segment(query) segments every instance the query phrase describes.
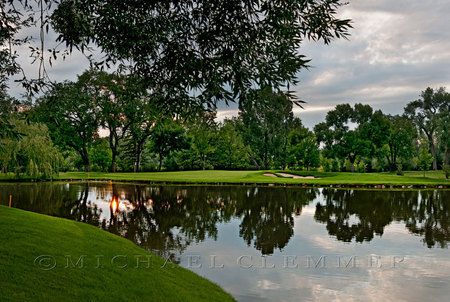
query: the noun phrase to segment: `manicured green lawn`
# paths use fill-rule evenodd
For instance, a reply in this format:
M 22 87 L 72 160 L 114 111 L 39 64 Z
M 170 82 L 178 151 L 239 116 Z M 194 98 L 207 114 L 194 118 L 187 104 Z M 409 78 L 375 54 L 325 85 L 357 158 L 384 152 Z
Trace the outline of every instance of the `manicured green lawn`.
M 313 172 L 275 171 L 230 171 L 208 170 L 206 171 L 157 172 L 139 173 L 99 173 L 97 172 L 89 173 L 89 179 L 131 180 L 162 182 L 210 183 L 283 183 L 290 184 L 294 183 L 319 184 L 323 185 L 338 184 L 370 184 L 403 185 L 450 185 L 450 181 L 445 179 L 443 171 L 427 171 L 425 179 L 422 172 L 405 172 L 405 176 L 399 176 L 394 173 L 346 173 L 342 172 L 338 173 Z M 321 178 L 311 179 L 296 179 L 281 177 L 276 178 L 262 175 L 267 172 L 269 173 L 284 172 L 301 175 L 311 175 Z M 60 173 L 59 179 L 88 179 L 88 173 L 80 172 Z
M 147 252 L 129 241 L 86 224 L 0 206 L 0 301 L 233 301 L 233 298 L 216 285 L 188 270 L 168 262 L 164 268 L 165 260 Z M 136 269 L 138 257 L 142 260 L 151 259 L 150 265 L 142 261 Z M 52 259 L 46 262 L 43 257 L 36 259 L 41 255 L 49 255 Z M 85 255 L 82 265 L 76 262 L 81 255 Z M 55 268 L 46 270 L 45 268 L 50 268 L 56 263 Z M 68 259 L 72 261 L 67 268 Z M 64 256 L 70 254 L 70 258 Z
M 406 171 L 404 176 L 399 176 L 392 172 L 375 173 L 315 172 L 309 172 L 283 171 L 279 170 L 271 171 L 235 171 L 207 170 L 205 171 L 158 172 L 129 173 L 75 172 L 62 173 L 55 179 L 73 179 L 110 180 L 164 182 L 187 183 L 239 183 L 254 184 L 258 183 L 297 184 L 335 185 L 339 184 L 344 185 L 367 185 L 371 184 L 376 185 L 445 185 L 450 186 L 450 181 L 446 179 L 442 171 L 428 171 L 424 179 L 423 172 L 417 171 Z M 296 179 L 281 177 L 276 178 L 262 175 L 265 173 L 276 173 L 281 172 L 296 174 L 305 176 L 310 175 L 321 178 L 311 179 Z M 7 178 L 3 175 L 3 179 Z

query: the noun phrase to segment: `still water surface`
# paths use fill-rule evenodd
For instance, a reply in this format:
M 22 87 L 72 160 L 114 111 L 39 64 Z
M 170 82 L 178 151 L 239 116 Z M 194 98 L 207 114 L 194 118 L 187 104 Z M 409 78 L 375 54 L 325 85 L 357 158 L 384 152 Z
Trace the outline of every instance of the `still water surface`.
M 0 204 L 8 205 L 9 195 L 13 195 L 13 207 L 89 223 L 126 238 L 145 248 L 197 273 L 218 284 L 240 301 L 329 301 L 333 300 L 352 301 L 448 301 L 450 297 L 450 254 L 447 247 L 450 237 L 450 191 L 441 190 L 419 191 L 384 191 L 278 187 L 210 186 L 155 186 L 99 182 L 79 183 L 0 184 Z

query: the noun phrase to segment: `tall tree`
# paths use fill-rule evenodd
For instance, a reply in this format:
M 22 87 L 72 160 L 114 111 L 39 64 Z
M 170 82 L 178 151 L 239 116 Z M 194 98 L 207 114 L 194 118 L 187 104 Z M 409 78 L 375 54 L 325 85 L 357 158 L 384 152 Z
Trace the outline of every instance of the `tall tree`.
M 124 102 L 123 107 L 123 111 L 124 119 L 129 122 L 129 126 L 126 135 L 127 152 L 131 154 L 134 162 L 133 166 L 134 172 L 140 172 L 143 152 L 145 144 L 152 133 L 157 120 L 162 114 L 161 106 L 158 98 L 154 96 L 152 97 L 138 79 L 134 77 L 129 77 L 126 86 L 128 97 L 128 101 Z
M 318 143 L 324 143 L 324 154 L 329 158 L 339 157 L 342 159 L 347 159 L 351 165 L 351 171 L 354 172 L 354 163 L 358 157 L 373 156 L 386 142 L 388 137 L 389 123 L 380 110 L 373 113 L 373 109 L 369 105 L 355 104 L 353 109 L 349 104 L 337 105 L 334 110 L 328 112 L 326 118 L 326 122 L 317 124 L 314 128 Z M 349 130 L 349 122 L 357 123 L 355 129 Z
M 207 163 L 207 158 L 214 152 L 216 148 L 216 144 L 214 142 L 216 138 L 217 124 L 215 121 L 216 112 L 202 112 L 195 117 L 191 119 L 187 124 L 188 130 L 188 136 L 191 141 L 191 147 L 194 155 L 201 161 L 202 165 L 202 169 L 205 170 Z
M 412 122 L 406 117 L 397 115 L 393 116 L 389 115 L 388 118 L 390 127 L 388 140 L 385 149 L 386 153 L 384 154 L 388 162 L 391 171 L 393 171 L 397 168 L 397 164 L 403 159 L 407 159 L 412 157 L 415 151 L 414 148 L 414 140 L 417 136 L 417 132 Z
M 379 157 L 379 155 L 383 153 L 383 147 L 388 141 L 390 133 L 390 124 L 388 118 L 383 114 L 381 110 L 377 110 L 372 114 L 367 116 L 366 120 L 359 120 L 357 129 L 360 133 L 361 138 L 369 142 L 370 142 L 370 149 L 367 155 L 373 157 Z M 355 115 L 358 116 L 358 112 L 359 111 L 355 110 Z M 369 105 L 364 105 L 369 107 Z M 356 104 L 355 107 L 356 110 Z M 356 121 L 358 120 L 354 119 Z
M 277 93 L 268 88 L 255 92 L 255 101 L 245 103 L 240 106 L 239 116 L 243 123 L 242 131 L 244 142 L 250 147 L 251 151 L 249 155 L 254 165 L 259 169 L 261 168 L 268 169 L 277 161 L 279 166 L 283 168 L 286 166 L 288 141 L 288 135 L 293 126 L 294 120 L 292 109 L 293 107 L 293 102 L 288 96 L 282 93 Z
M 448 110 L 450 102 L 450 94 L 445 91 L 445 88 L 442 87 L 436 90 L 429 87 L 424 91 L 422 91 L 420 99 L 409 103 L 405 108 L 405 113 L 415 124 L 418 129 L 427 139 L 430 150 L 433 157 L 433 169 L 437 170 L 438 147 L 436 145 L 437 140 L 436 136 L 436 132 L 439 126 L 441 116 L 440 112 L 443 111 Z
M 329 111 L 326 116 L 326 122 L 317 124 L 314 128 L 315 133 L 319 144 L 324 142 L 324 154 L 328 157 L 332 158 L 337 157 L 349 160 L 352 166 L 352 172 L 354 172 L 354 163 L 358 155 L 365 155 L 367 152 L 367 145 L 359 138 L 359 133 L 354 130 L 349 130 L 348 124 L 352 118 L 356 121 L 353 108 L 348 104 L 341 104 L 336 106 L 334 110 Z
M 87 83 L 93 96 L 92 100 L 97 111 L 100 125 L 108 130 L 109 143 L 112 154 L 111 168 L 111 172 L 116 172 L 120 145 L 124 140 L 133 123 L 136 125 L 143 124 L 147 131 L 141 136 L 145 137 L 153 121 L 144 120 L 150 116 L 145 116 L 143 121 L 141 118 L 136 117 L 136 109 L 143 104 L 138 104 L 145 95 L 145 91 L 135 82 L 135 78 L 130 75 L 122 75 L 93 70 L 88 70 L 79 77 Z M 142 129 L 135 128 L 135 134 Z
M 91 165 L 89 155 L 89 147 L 98 135 L 99 120 L 99 116 L 92 100 L 94 96 L 83 78 L 79 78 L 76 83 L 67 81 L 62 83 L 55 84 L 45 95 L 37 100 L 36 107 L 36 118 L 40 121 L 45 123 L 49 129 L 52 138 L 55 144 L 63 148 L 69 147 L 77 151 L 81 156 L 86 172 L 91 171 Z
M 243 123 L 239 120 L 235 118 L 233 119 L 225 119 L 223 123 L 220 127 L 217 133 L 216 146 L 214 154 L 214 166 L 217 167 L 229 169 L 246 168 L 248 164 L 248 146 L 245 147 L 242 136 L 237 127 L 236 124 Z
M 444 107 L 441 111 L 438 126 L 437 133 L 438 131 L 438 138 L 440 146 L 440 149 L 443 154 L 443 161 L 445 165 L 449 165 L 450 155 L 450 108 L 446 108 Z M 450 102 L 448 102 L 446 107 L 450 107 Z

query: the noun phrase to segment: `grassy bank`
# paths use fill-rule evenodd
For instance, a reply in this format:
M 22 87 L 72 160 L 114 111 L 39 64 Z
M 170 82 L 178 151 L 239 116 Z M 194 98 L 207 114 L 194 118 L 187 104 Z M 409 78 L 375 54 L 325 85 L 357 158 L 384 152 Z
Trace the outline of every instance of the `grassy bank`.
M 216 285 L 184 268 L 169 263 L 164 267 L 165 260 L 149 253 L 129 241 L 86 224 L 0 206 L 0 300 L 5 301 L 156 301 L 232 301 L 233 299 Z M 143 261 L 149 258 L 151 259 L 150 264 L 142 262 L 136 267 L 138 258 Z M 77 262 L 81 255 L 85 255 L 82 265 Z M 50 255 L 45 257 L 36 258 L 41 255 Z M 68 259 L 72 260 L 67 268 Z
M 425 178 L 422 172 L 418 172 L 406 171 L 404 175 L 400 176 L 390 172 L 378 173 L 315 172 L 275 171 L 232 171 L 208 170 L 206 171 L 155 172 L 131 173 L 75 172 L 61 173 L 56 179 L 70 180 L 68 179 L 79 180 L 102 180 L 164 182 L 185 183 L 233 183 L 237 184 L 241 183 L 250 184 L 299 184 L 322 185 L 396 185 L 394 186 L 410 185 L 419 186 L 423 185 L 436 186 L 443 185 L 450 186 L 450 181 L 446 179 L 442 171 L 428 171 Z M 311 175 L 319 178 L 313 179 L 295 179 L 284 177 L 271 177 L 262 175 L 265 173 L 284 172 L 306 176 Z M 7 179 L 4 175 L 2 179 Z

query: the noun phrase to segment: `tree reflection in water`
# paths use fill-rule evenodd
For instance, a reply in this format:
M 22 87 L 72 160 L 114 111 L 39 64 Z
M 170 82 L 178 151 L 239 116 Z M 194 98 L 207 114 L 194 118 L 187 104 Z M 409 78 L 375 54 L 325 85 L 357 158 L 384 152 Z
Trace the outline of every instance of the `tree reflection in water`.
M 218 231 L 217 227 L 219 223 L 226 222 L 233 218 L 241 218 L 240 235 L 249 245 L 253 242 L 256 249 L 260 250 L 264 254 L 272 254 L 275 248 L 281 249 L 286 245 L 293 234 L 293 215 L 300 215 L 302 207 L 315 198 L 317 190 L 312 189 L 297 191 L 285 189 L 259 188 L 251 187 L 247 188 L 225 187 L 158 187 L 134 186 L 126 185 L 126 189 L 121 185 L 112 184 L 115 197 L 124 194 L 123 199 L 130 201 L 133 206 L 132 210 L 121 212 L 117 217 L 102 220 L 102 227 L 109 231 L 120 235 L 131 240 L 145 248 L 169 259 L 174 262 L 179 262 L 175 255 L 180 255 L 193 242 L 201 242 L 208 238 L 217 240 Z
M 382 236 L 385 227 L 394 221 L 405 223 L 406 227 L 410 232 L 424 237 L 423 242 L 430 248 L 436 245 L 442 248 L 446 248 L 450 239 L 450 191 L 440 190 L 420 191 L 387 191 L 351 190 L 338 190 L 325 188 L 322 192 L 324 199 L 324 203 L 316 203 L 315 220 L 325 224 L 329 234 L 344 242 L 351 242 L 354 238 L 355 242 L 371 241 L 375 235 Z
M 142 247 L 176 262 L 189 245 L 209 239 L 218 240 L 218 225 L 234 220 L 239 220 L 239 235 L 248 246 L 252 246 L 265 255 L 272 254 L 277 249 L 282 250 L 292 238 L 295 219 L 312 200 L 316 201 L 314 218 L 318 222 L 326 224 L 327 232 L 338 240 L 346 242 L 356 241 L 361 243 L 371 241 L 375 235 L 382 236 L 386 226 L 394 222 L 404 223 L 409 232 L 422 237 L 426 246 L 446 248 L 450 237 L 450 190 L 412 191 L 382 191 L 303 188 L 229 186 L 152 186 L 101 182 L 99 183 L 82 183 L 60 184 L 45 183 L 33 184 L 9 184 L 0 186 L 0 203 L 8 202 L 9 194 L 13 194 L 13 206 L 24 209 L 92 224 L 131 240 Z M 117 215 L 111 215 L 109 205 L 114 196 L 119 202 Z
M 317 189 L 308 188 L 300 191 L 283 188 L 251 188 L 247 190 L 247 197 L 238 199 L 241 201 L 236 208 L 236 215 L 243 218 L 240 227 L 240 235 L 249 245 L 253 242 L 254 247 L 265 255 L 273 253 L 276 248 L 281 250 L 286 246 L 293 234 L 294 220 L 293 216 L 300 215 L 303 207 L 316 198 Z

